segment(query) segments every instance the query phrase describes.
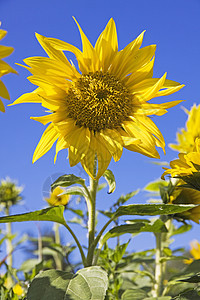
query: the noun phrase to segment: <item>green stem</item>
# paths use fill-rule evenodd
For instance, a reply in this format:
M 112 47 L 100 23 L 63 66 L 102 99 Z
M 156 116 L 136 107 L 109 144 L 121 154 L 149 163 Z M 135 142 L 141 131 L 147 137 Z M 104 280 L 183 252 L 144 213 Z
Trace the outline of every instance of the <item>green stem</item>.
M 8 282 L 8 286 L 12 286 L 13 285 L 12 270 L 13 262 L 13 258 L 12 254 L 14 249 L 13 250 L 12 239 L 12 227 L 11 223 L 7 223 L 6 226 L 6 236 L 7 234 L 6 243 L 7 260 L 8 270 L 8 274 L 7 278 Z M 10 207 L 9 203 L 8 203 L 5 209 L 5 212 L 8 217 L 10 214 Z
M 10 268 L 12 268 L 13 262 L 12 252 L 13 252 L 12 237 L 12 227 L 11 223 L 7 223 L 6 226 L 6 232 L 7 236 L 6 243 L 7 259 L 7 263 Z M 8 216 L 10 215 L 9 206 L 10 205 L 6 206 L 5 211 L 6 215 Z
M 94 243 L 95 239 L 95 235 L 96 217 L 96 196 L 98 184 L 98 180 L 96 180 L 92 178 L 90 178 L 90 189 L 91 201 L 88 201 L 88 233 L 89 237 L 88 244 L 87 266 L 91 266 L 93 263 L 93 262 L 95 247 Z
M 164 255 L 163 250 L 164 247 L 168 247 L 170 243 L 170 236 L 172 235 L 173 229 L 173 225 L 171 219 L 169 219 L 165 216 L 161 216 L 160 219 L 164 222 L 168 232 L 164 233 L 155 233 L 156 243 L 155 263 L 155 282 L 152 293 L 154 297 L 158 297 L 163 295 L 163 280 L 165 276 L 166 270 L 166 262 L 162 262 L 161 259 Z
M 75 234 L 72 230 L 67 223 L 63 223 L 63 224 L 70 233 L 74 239 L 80 252 L 82 260 L 82 262 L 84 266 L 85 268 L 86 266 L 86 258 L 84 254 L 83 250 L 80 243 Z
M 60 242 L 59 224 L 58 223 L 54 223 L 54 228 L 53 226 L 55 237 L 55 243 L 58 245 L 62 244 Z M 62 270 L 62 257 L 60 253 L 56 253 L 55 257 L 56 269 L 61 270 Z
M 154 287 L 152 292 L 153 296 L 154 297 L 158 297 L 161 295 L 163 278 L 162 267 L 161 256 L 162 258 L 162 233 L 155 233 L 156 242 L 155 263 L 155 282 Z
M 41 262 L 43 258 L 42 255 L 43 257 L 42 252 L 42 246 L 43 248 L 42 241 L 42 236 L 40 228 L 40 226 L 38 223 L 38 261 Z
M 88 247 L 87 262 L 87 266 L 91 266 L 93 265 L 93 261 L 95 248 L 94 244 L 95 238 L 96 217 L 96 197 L 98 184 L 98 180 L 94 179 L 96 177 L 97 167 L 97 157 L 95 157 L 94 161 L 93 176 L 93 177 L 94 178 L 90 177 L 90 196 L 87 202 L 88 214 Z

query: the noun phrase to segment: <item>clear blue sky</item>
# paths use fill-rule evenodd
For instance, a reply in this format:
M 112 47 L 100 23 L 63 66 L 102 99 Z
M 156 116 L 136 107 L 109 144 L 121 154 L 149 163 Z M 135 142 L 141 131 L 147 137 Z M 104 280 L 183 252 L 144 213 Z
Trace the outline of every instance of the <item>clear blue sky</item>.
M 0 0 L 0 19 L 2 23 L 2 28 L 8 31 L 7 37 L 3 40 L 2 44 L 15 47 L 15 51 L 6 61 L 14 67 L 15 62 L 21 63 L 24 58 L 32 56 L 42 56 L 46 55 L 33 34 L 37 32 L 43 35 L 58 38 L 77 46 L 81 47 L 80 37 L 75 23 L 71 16 L 75 16 L 93 45 L 109 19 L 113 17 L 117 26 L 120 50 L 146 29 L 143 46 L 151 44 L 157 44 L 154 77 L 160 77 L 167 71 L 167 78 L 177 81 L 186 85 L 182 90 L 170 96 L 154 99 L 161 102 L 181 99 L 186 100 L 183 105 L 189 109 L 194 102 L 199 103 L 200 37 L 199 38 L 200 26 L 199 16 L 200 12 L 200 0 L 170 0 L 166 1 L 154 0 L 142 0 L 138 1 L 132 0 L 103 0 L 99 1 L 91 0 L 37 0 L 33 1 L 21 0 Z M 43 115 L 43 108 L 38 104 L 23 104 L 6 108 L 6 114 L 0 113 L 1 142 L 0 153 L 0 178 L 7 176 L 18 180 L 19 184 L 25 186 L 23 194 L 26 206 L 19 206 L 13 209 L 13 213 L 21 213 L 43 208 L 46 204 L 42 199 L 44 187 L 44 183 L 49 176 L 57 173 L 62 174 L 75 172 L 79 176 L 82 172 L 80 167 L 70 168 L 67 159 L 67 151 L 60 152 L 55 166 L 53 160 L 55 147 L 33 165 L 31 161 L 34 150 L 44 130 L 44 125 L 29 119 L 29 117 Z M 102 194 L 97 203 L 98 208 L 105 208 L 110 206 L 111 201 L 118 198 L 122 193 L 127 193 L 138 188 L 143 188 L 147 183 L 160 177 L 162 173 L 162 168 L 152 164 L 153 160 L 136 153 L 124 151 L 121 160 L 117 163 L 112 162 L 110 166 L 115 175 L 117 183 L 117 189 L 113 195 Z M 175 141 L 177 128 L 184 127 L 186 116 L 180 105 L 169 110 L 167 114 L 162 117 L 157 117 L 153 119 L 163 134 L 167 144 Z M 31 91 L 36 88 L 25 78 L 30 74 L 24 69 L 16 65 L 15 68 L 20 74 L 4 76 L 3 80 L 9 90 L 12 102 L 23 93 Z M 183 239 L 178 240 L 176 245 L 188 245 L 190 240 L 198 237 L 199 226 L 196 225 L 191 234 L 185 235 Z M 152 238 L 148 233 L 149 242 L 145 245 L 143 235 L 132 244 L 133 249 L 147 248 Z M 35 231 L 35 223 L 15 224 L 14 229 L 23 232 L 27 230 Z M 169 161 L 176 157 L 177 153 L 166 147 L 166 156 L 160 151 L 161 161 Z M 143 203 L 146 199 L 138 195 L 131 203 Z M 6 99 L 3 104 L 9 104 Z M 72 240 L 68 235 L 67 239 Z

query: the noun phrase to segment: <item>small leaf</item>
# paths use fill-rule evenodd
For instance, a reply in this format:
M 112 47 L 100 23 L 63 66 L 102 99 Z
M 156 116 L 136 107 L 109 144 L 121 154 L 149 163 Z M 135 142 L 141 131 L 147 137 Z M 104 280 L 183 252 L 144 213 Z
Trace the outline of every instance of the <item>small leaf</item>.
M 85 216 L 84 215 L 83 211 L 79 209 L 75 209 L 69 208 L 67 209 L 73 212 L 73 213 L 81 217 Z
M 28 291 L 27 300 L 47 300 L 51 299 L 68 300 L 86 300 L 95 299 L 104 300 L 106 292 L 108 283 L 107 275 L 105 271 L 97 266 L 93 266 L 95 267 L 90 267 L 79 270 L 75 275 L 63 271 L 53 270 L 44 271 L 44 272 L 36 276 L 32 282 Z
M 167 229 L 164 224 L 160 219 L 157 219 L 153 224 L 145 223 L 139 223 L 116 226 L 110 230 L 111 235 L 113 233 L 119 233 L 120 235 L 125 233 L 129 233 L 146 232 L 152 232 L 156 233 L 161 232 L 167 232 Z
M 44 209 L 37 211 L 21 214 L 13 215 L 5 217 L 1 217 L 0 219 L 0 223 L 22 222 L 27 221 L 51 221 L 59 223 L 64 225 L 66 224 L 65 220 L 63 216 L 64 208 L 64 206 L 54 206 L 56 207 L 52 207 Z
M 79 195 L 83 197 L 87 197 L 87 195 L 84 188 L 79 186 L 75 186 L 71 187 L 65 190 L 64 191 L 61 195 L 60 193 L 60 197 L 62 195 Z
M 185 224 L 181 226 L 177 229 L 176 228 L 173 232 L 173 235 L 176 235 L 184 233 L 192 229 L 192 225 L 186 224 Z
M 74 184 L 78 184 L 83 185 L 85 184 L 85 180 L 80 177 L 78 177 L 72 174 L 68 174 L 70 175 L 64 175 L 59 177 L 51 186 L 51 188 L 52 190 L 59 186 L 63 187 L 67 187 L 72 185 Z
M 111 170 L 107 169 L 104 173 L 103 176 L 106 180 L 109 186 L 109 190 L 108 194 L 109 194 L 113 193 L 116 187 L 116 184 L 114 175 Z
M 142 300 L 147 296 L 146 292 L 141 289 L 130 289 L 126 290 L 122 295 L 122 298 L 120 299 L 125 300 Z
M 186 211 L 192 208 L 196 207 L 196 205 L 183 205 L 163 204 L 131 204 L 133 205 L 122 206 L 118 208 L 115 214 L 116 218 L 117 217 L 125 215 L 167 215 L 179 213 Z
M 117 226 L 108 231 L 102 238 L 100 242 L 101 245 L 103 245 L 108 239 L 113 238 L 127 233 L 136 234 L 134 233 L 149 232 L 155 232 L 153 233 L 160 232 L 167 232 L 167 229 L 164 224 L 160 219 L 157 219 L 153 224 L 145 223 L 141 222 L 141 223 L 138 222 L 134 224 L 130 224 Z
M 179 280 L 179 281 L 193 283 L 199 283 L 200 281 L 200 273 L 197 274 L 193 276 L 189 277 L 188 278 Z
M 106 183 L 101 183 L 103 184 L 99 184 L 97 188 L 97 190 L 98 192 L 105 188 L 107 185 Z
M 134 196 L 140 191 L 138 190 L 131 192 L 125 195 L 121 195 L 120 197 L 114 205 L 115 206 L 119 206 L 123 204 L 133 197 Z
M 111 258 L 115 263 L 119 263 L 123 256 L 130 241 L 130 239 L 127 243 L 117 246 L 114 253 L 111 257 Z
M 151 182 L 146 186 L 145 185 L 144 190 L 151 192 L 158 192 L 160 191 L 160 187 L 163 186 L 167 186 L 168 184 L 168 182 L 162 180 L 159 180 Z

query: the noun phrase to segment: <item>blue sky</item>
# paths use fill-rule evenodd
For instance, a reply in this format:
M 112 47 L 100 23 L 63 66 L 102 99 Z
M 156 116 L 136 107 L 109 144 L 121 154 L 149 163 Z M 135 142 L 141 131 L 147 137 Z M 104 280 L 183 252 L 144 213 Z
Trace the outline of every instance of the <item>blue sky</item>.
M 154 0 L 142 0 L 138 1 L 132 0 L 103 0 L 99 1 L 83 0 L 37 0 L 33 1 L 19 0 L 0 0 L 0 19 L 2 23 L 2 28 L 9 32 L 1 44 L 15 47 L 15 51 L 6 61 L 14 67 L 15 62 L 21 63 L 24 58 L 32 56 L 47 56 L 35 38 L 35 32 L 48 36 L 61 39 L 76 46 L 81 47 L 79 32 L 72 16 L 75 16 L 93 45 L 110 18 L 114 17 L 117 27 L 119 42 L 119 49 L 123 48 L 144 30 L 146 30 L 143 46 L 157 43 L 154 77 L 160 77 L 167 71 L 167 78 L 186 84 L 182 90 L 170 96 L 154 100 L 162 102 L 174 100 L 186 100 L 183 104 L 188 110 L 194 102 L 199 103 L 200 37 L 199 39 L 200 24 L 199 20 L 200 6 L 199 0 L 170 0 L 166 1 Z M 48 153 L 32 165 L 32 155 L 44 129 L 43 125 L 29 119 L 29 117 L 43 115 L 44 109 L 38 104 L 24 104 L 10 107 L 6 107 L 6 114 L 0 113 L 1 138 L 0 157 L 0 178 L 7 176 L 18 180 L 19 184 L 25 186 L 23 194 L 26 207 L 22 205 L 14 208 L 12 213 L 22 213 L 26 211 L 32 211 L 46 206 L 43 198 L 44 184 L 47 178 L 56 174 L 74 173 L 78 175 L 84 174 L 80 167 L 70 168 L 67 158 L 67 151 L 61 151 L 55 165 L 53 161 L 55 148 L 51 149 Z M 152 164 L 153 160 L 136 153 L 124 151 L 121 159 L 118 163 L 111 162 L 110 168 L 116 176 L 117 188 L 114 194 L 109 196 L 104 193 L 98 200 L 97 206 L 102 209 L 107 207 L 122 194 L 144 187 L 147 183 L 160 177 L 162 173 L 162 167 Z M 179 105 L 163 116 L 152 118 L 161 131 L 167 144 L 175 141 L 177 128 L 183 127 L 187 117 Z M 28 71 L 16 65 L 15 68 L 20 75 L 8 75 L 3 77 L 4 82 L 9 90 L 12 102 L 23 93 L 32 91 L 36 88 L 25 78 L 29 76 Z M 153 240 L 148 234 L 144 244 L 144 236 L 139 237 L 132 244 L 133 249 L 146 249 Z M 191 239 L 198 238 L 197 234 L 199 227 L 195 225 L 194 230 L 189 234 L 177 240 L 176 245 L 187 245 Z M 15 224 L 14 229 L 21 232 L 28 230 L 36 232 L 35 223 L 26 223 L 27 225 Z M 177 153 L 166 147 L 166 156 L 159 150 L 161 161 L 169 161 L 176 157 Z M 142 203 L 147 199 L 139 195 L 134 198 L 131 203 Z M 9 104 L 6 99 L 3 104 Z M 68 235 L 67 239 L 72 240 Z

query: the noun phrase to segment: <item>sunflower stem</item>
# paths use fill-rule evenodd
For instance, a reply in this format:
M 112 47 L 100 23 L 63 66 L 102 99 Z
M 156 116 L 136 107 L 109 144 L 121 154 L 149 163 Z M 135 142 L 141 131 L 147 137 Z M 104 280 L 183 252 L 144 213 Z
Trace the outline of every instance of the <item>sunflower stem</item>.
M 87 266 L 89 266 L 93 265 L 93 263 L 95 247 L 94 240 L 95 242 L 95 237 L 96 217 L 96 197 L 98 184 L 98 180 L 94 179 L 96 176 L 97 163 L 97 159 L 95 157 L 94 164 L 94 178 L 90 177 L 90 194 L 91 196 L 88 202 L 87 201 L 88 209 L 88 237 L 89 235 L 88 244 L 87 264 Z
M 12 272 L 13 258 L 12 253 L 14 249 L 13 250 L 12 239 L 12 227 L 11 223 L 7 223 L 6 226 L 6 233 L 7 237 L 6 242 L 7 262 L 8 268 L 8 279 L 9 285 L 12 285 L 13 281 L 12 276 L 9 274 L 12 274 Z M 8 203 L 5 208 L 5 212 L 8 217 L 10 214 L 10 207 L 9 203 Z
M 164 233 L 160 232 L 161 233 L 154 233 L 156 241 L 155 264 L 155 281 L 154 286 L 152 292 L 153 297 L 158 297 L 163 295 L 163 281 L 165 276 L 166 270 L 166 262 L 162 261 L 161 258 L 165 256 L 163 252 L 164 247 L 168 246 L 170 243 L 170 237 L 172 233 L 173 230 L 172 221 L 165 216 L 161 216 L 160 219 L 164 222 L 168 232 Z
M 60 240 L 59 226 L 61 226 L 57 223 L 54 223 L 54 227 L 53 228 L 55 236 L 55 243 L 58 245 L 62 244 L 60 242 Z M 61 270 L 62 270 L 62 257 L 60 253 L 58 253 L 60 252 L 56 253 L 55 257 L 56 269 Z
M 84 254 L 83 250 L 80 243 L 78 239 L 73 231 L 66 222 L 63 224 L 65 227 L 70 233 L 74 239 L 80 252 L 82 260 L 82 262 L 85 268 L 86 266 L 86 258 Z
M 162 233 L 155 233 L 156 242 L 155 263 L 155 282 L 153 292 L 152 290 L 153 297 L 158 297 L 161 295 L 162 285 L 163 278 L 162 267 L 161 256 L 162 258 Z

